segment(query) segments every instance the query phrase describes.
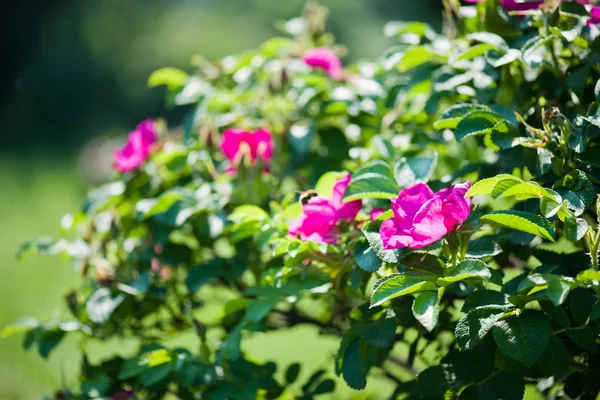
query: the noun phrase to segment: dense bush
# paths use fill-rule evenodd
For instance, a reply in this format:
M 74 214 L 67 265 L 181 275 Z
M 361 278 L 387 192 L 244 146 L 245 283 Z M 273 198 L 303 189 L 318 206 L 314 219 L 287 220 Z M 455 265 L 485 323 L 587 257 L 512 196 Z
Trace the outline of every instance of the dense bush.
M 4 335 L 25 331 L 24 344 L 46 357 L 67 334 L 83 337 L 80 387 L 59 389 L 54 398 L 100 398 L 263 399 L 331 396 L 336 382 L 318 370 L 305 382 L 296 382 L 301 365 L 277 365 L 240 350 L 244 337 L 303 324 L 316 325 L 322 334 L 340 339 L 334 369 L 350 388 L 361 390 L 376 373 L 393 382 L 394 393 L 372 392 L 370 398 L 450 398 L 520 399 L 527 388 L 547 398 L 595 398 L 600 389 L 600 319 L 598 255 L 600 240 L 596 193 L 600 178 L 600 41 L 595 23 L 600 11 L 584 1 L 534 1 L 530 3 L 446 0 L 444 35 L 421 23 L 388 23 L 384 32 L 397 42 L 379 61 L 343 68 L 338 57 L 343 51 L 325 30 L 325 9 L 309 2 L 302 16 L 280 25 L 289 36 L 273 38 L 257 49 L 213 63 L 194 58 L 194 74 L 165 67 L 151 75 L 149 85 L 167 85 L 167 104 L 189 110 L 180 127 L 168 127 L 159 120 L 145 120 L 129 136 L 127 144 L 115 153 L 116 180 L 90 192 L 81 210 L 63 218 L 64 237 L 59 240 L 41 240 L 25 245 L 21 252 L 66 253 L 80 270 L 84 283 L 65 298 L 73 320 L 43 322 L 30 320 L 5 328 Z M 128 337 L 137 345 L 133 357 L 117 356 L 93 365 L 85 355 L 87 341 L 104 341 Z M 198 315 L 217 290 L 228 295 L 219 316 L 206 321 Z M 171 348 L 163 342 L 179 333 L 192 331 L 199 337 L 199 348 Z

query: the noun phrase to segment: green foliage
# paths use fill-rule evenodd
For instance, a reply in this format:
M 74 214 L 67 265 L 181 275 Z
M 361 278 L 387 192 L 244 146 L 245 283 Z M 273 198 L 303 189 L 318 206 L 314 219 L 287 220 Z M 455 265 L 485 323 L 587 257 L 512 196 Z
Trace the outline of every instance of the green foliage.
M 341 52 L 325 29 L 325 9 L 309 2 L 303 16 L 284 24 L 288 37 L 273 38 L 260 48 L 213 63 L 196 60 L 193 74 L 168 68 L 155 71 L 148 84 L 166 86 L 168 105 L 185 109 L 183 129 L 158 126 L 159 139 L 143 165 L 90 192 L 81 210 L 71 215 L 61 238 L 41 240 L 24 245 L 18 253 L 65 254 L 82 272 L 83 284 L 66 298 L 72 322 L 26 320 L 3 329 L 2 336 L 23 334 L 25 348 L 35 347 L 44 358 L 68 335 L 80 335 L 83 341 L 132 338 L 136 343 L 133 354 L 89 362 L 85 356 L 77 389 L 62 388 L 72 398 L 110 397 L 129 389 L 135 398 L 236 399 L 312 398 L 336 391 L 336 383 L 326 370 L 310 371 L 298 362 L 279 366 L 247 351 L 246 339 L 308 323 L 340 344 L 332 367 L 350 389 L 370 391 L 374 376 L 381 375 L 393 385 L 392 398 L 522 398 L 526 382 L 535 383 L 541 396 L 583 398 L 597 392 L 600 277 L 598 255 L 600 240 L 597 197 L 599 120 L 597 31 L 587 27 L 569 1 L 552 11 L 548 5 L 521 18 L 507 13 L 494 0 L 456 10 L 457 1 L 448 1 L 448 37 L 420 23 L 390 23 L 385 32 L 399 41 L 380 60 L 332 72 L 302 65 L 301 53 L 317 46 Z M 246 142 L 232 158 L 221 147 L 224 129 L 252 130 L 267 129 L 273 138 L 272 156 Z M 202 313 L 207 297 L 223 294 L 220 317 L 211 320 Z M 172 348 L 165 340 L 179 334 L 195 335 L 197 349 Z M 473 184 L 464 194 L 464 186 L 447 187 L 468 181 Z

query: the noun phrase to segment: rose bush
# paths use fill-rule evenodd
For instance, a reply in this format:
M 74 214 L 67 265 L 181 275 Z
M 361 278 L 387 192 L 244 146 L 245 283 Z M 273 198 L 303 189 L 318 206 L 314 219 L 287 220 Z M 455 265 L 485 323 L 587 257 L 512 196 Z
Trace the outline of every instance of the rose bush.
M 527 397 L 594 399 L 599 391 L 600 275 L 597 264 L 600 235 L 597 196 L 600 179 L 600 41 L 595 21 L 597 8 L 591 1 L 444 1 L 444 34 L 422 23 L 390 22 L 383 31 L 397 43 L 376 61 L 341 67 L 342 49 L 325 30 L 325 10 L 314 3 L 307 4 L 303 16 L 281 25 L 287 36 L 273 38 L 257 49 L 211 63 L 197 56 L 192 74 L 167 67 L 150 75 L 150 86 L 167 86 L 166 104 L 185 114 L 183 121 L 144 121 L 130 135 L 127 144 L 115 153 L 115 180 L 90 192 L 81 210 L 62 218 L 63 237 L 25 243 L 20 252 L 67 253 L 81 273 L 83 284 L 65 296 L 69 317 L 55 321 L 26 320 L 4 329 L 3 336 L 23 332 L 25 348 L 36 348 L 44 358 L 68 335 L 80 336 L 82 357 L 79 385 L 60 388 L 54 398 L 302 399 L 331 395 L 341 383 L 374 398 L 517 399 Z M 331 368 L 345 383 L 319 369 L 298 383 L 300 364 L 281 365 L 247 352 L 242 343 L 258 331 L 266 334 L 302 324 L 311 325 L 340 343 Z M 129 339 L 132 350 L 90 362 L 87 345 L 114 339 Z M 200 345 L 189 348 L 172 346 L 167 339 L 186 333 L 195 335 Z M 219 315 L 204 312 L 209 304 L 222 310 Z M 388 386 L 366 385 L 383 377 Z

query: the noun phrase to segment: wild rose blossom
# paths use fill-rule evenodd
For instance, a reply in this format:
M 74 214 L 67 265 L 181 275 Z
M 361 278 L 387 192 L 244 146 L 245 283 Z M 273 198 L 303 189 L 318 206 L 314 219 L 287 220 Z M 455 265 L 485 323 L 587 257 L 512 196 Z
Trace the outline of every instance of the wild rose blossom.
M 271 160 L 274 144 L 272 136 L 269 131 L 262 129 L 250 132 L 240 129 L 228 129 L 223 132 L 220 147 L 224 155 L 236 166 L 245 158 L 249 161 L 251 165 L 255 164 L 260 157 L 267 166 Z
M 372 222 L 376 221 L 385 211 L 385 209 L 381 208 L 373 208 L 370 213 L 370 218 Z
M 337 228 L 337 224 L 340 220 L 353 221 L 360 210 L 362 203 L 361 199 L 344 203 L 342 200 L 343 195 L 351 180 L 351 175 L 347 174 L 343 177 L 338 179 L 335 183 L 331 197 L 317 196 L 310 199 L 303 207 L 303 211 L 300 217 L 289 225 L 289 233 L 291 236 L 298 237 L 303 240 L 311 240 L 317 243 L 327 243 L 332 244 L 336 242 Z
M 337 55 L 331 50 L 327 48 L 313 48 L 305 51 L 302 57 L 303 61 L 310 67 L 323 70 L 327 72 L 331 78 L 338 80 L 342 79 L 345 76 L 342 68 L 341 61 Z
M 146 160 L 150 153 L 152 146 L 156 143 L 157 137 L 155 126 L 155 122 L 150 118 L 139 123 L 134 131 L 130 132 L 127 143 L 122 148 L 118 149 L 114 152 L 115 161 L 114 166 L 118 171 L 125 172 L 133 170 L 137 168 Z
M 384 221 L 380 228 L 380 235 L 385 249 L 405 248 L 418 249 L 430 245 L 458 227 L 467 219 L 471 209 L 471 199 L 463 197 L 471 186 L 469 182 L 443 189 L 435 193 L 425 184 L 419 183 L 402 190 L 397 198 L 391 199 L 394 216 Z

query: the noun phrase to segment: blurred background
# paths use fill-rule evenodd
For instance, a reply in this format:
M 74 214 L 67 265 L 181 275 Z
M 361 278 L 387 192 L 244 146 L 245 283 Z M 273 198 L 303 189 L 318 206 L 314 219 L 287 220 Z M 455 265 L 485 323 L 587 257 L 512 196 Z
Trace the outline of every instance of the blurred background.
M 15 2 L 5 7 L 0 43 L 4 62 L 0 63 L 0 271 L 0 328 L 22 317 L 33 316 L 44 319 L 67 317 L 62 296 L 68 288 L 77 284 L 77 275 L 64 260 L 57 258 L 30 258 L 18 263 L 14 256 L 18 244 L 40 236 L 57 234 L 60 215 L 77 208 L 95 177 L 110 169 L 111 158 L 95 159 L 92 150 L 111 138 L 122 139 L 141 119 L 163 115 L 162 88 L 147 89 L 147 76 L 158 67 L 171 66 L 189 70 L 189 61 L 195 53 L 212 60 L 256 46 L 277 33 L 273 23 L 299 15 L 305 0 L 106 0 L 94 2 L 70 0 Z M 416 20 L 428 22 L 438 29 L 441 23 L 441 0 L 321 0 L 330 10 L 329 28 L 350 51 L 345 63 L 366 57 L 375 57 L 392 44 L 381 33 L 387 20 Z M 26 352 L 21 349 L 21 336 L 0 339 L 0 400 L 39 398 L 63 384 L 74 384 L 79 360 L 76 349 L 77 339 L 66 340 L 46 363 L 36 352 Z M 317 352 L 335 352 L 336 342 L 325 340 Z M 272 350 L 281 354 L 288 339 L 268 343 Z M 301 331 L 296 334 L 307 340 L 316 340 L 315 333 Z M 254 344 L 259 349 L 267 342 L 258 338 Z

